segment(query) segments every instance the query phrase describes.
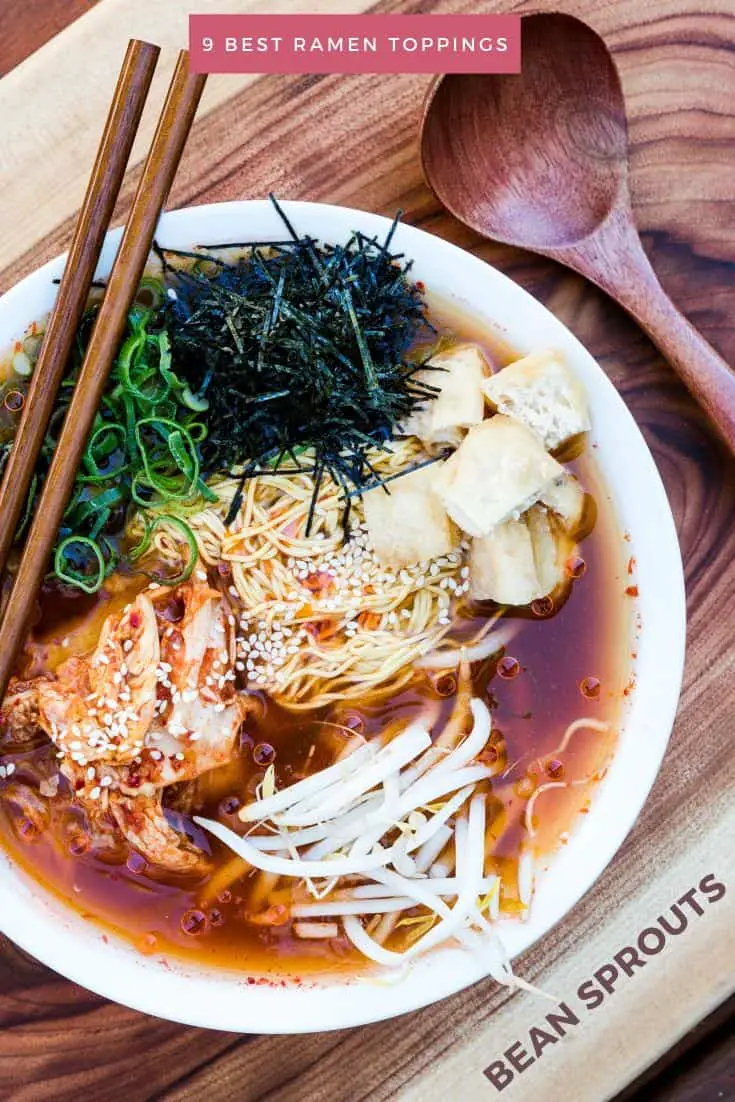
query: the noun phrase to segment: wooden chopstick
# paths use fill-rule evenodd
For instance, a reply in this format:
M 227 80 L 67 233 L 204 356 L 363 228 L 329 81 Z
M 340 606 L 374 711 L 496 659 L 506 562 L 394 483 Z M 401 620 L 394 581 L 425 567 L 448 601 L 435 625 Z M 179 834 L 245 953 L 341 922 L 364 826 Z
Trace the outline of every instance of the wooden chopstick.
M 57 445 L 35 512 L 0 628 L 0 700 L 4 694 L 16 654 L 25 637 L 28 619 L 45 571 L 112 363 L 117 353 L 132 304 L 150 252 L 156 226 L 180 160 L 207 76 L 189 73 L 187 51 L 181 51 L 107 285 Z
M 139 40 L 131 40 L 127 49 L 72 240 L 56 300 L 48 322 L 41 349 L 30 383 L 23 412 L 0 485 L 0 576 L 5 567 L 27 496 L 37 460 L 80 320 L 87 302 L 95 270 L 120 188 L 160 51 L 159 47 Z

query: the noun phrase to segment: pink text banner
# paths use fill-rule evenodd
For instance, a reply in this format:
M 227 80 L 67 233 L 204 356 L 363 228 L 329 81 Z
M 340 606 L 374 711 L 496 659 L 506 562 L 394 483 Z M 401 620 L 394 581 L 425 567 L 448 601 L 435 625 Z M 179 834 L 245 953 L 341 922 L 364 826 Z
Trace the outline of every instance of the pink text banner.
M 516 15 L 384 15 L 376 14 L 336 15 L 284 15 L 192 14 L 189 21 L 191 69 L 199 73 L 416 73 L 519 73 L 521 68 L 520 17 Z

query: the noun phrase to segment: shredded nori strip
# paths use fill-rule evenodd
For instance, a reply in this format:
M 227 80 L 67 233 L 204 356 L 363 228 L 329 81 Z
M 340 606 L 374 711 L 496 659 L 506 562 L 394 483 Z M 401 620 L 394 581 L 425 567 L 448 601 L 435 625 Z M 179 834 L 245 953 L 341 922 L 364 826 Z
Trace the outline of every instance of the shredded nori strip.
M 421 291 L 409 276 L 411 265 L 389 250 L 399 214 L 384 243 L 355 232 L 345 245 L 328 245 L 298 234 L 275 198 L 271 197 L 291 240 L 251 246 L 235 263 L 224 263 L 211 255 L 218 247 L 209 245 L 193 265 L 177 267 L 171 262 L 175 254 L 190 259 L 192 254 L 160 249 L 167 284 L 176 292 L 165 303 L 163 324 L 169 333 L 175 370 L 197 398 L 206 398 L 208 435 L 202 446 L 203 468 L 225 473 L 247 461 L 240 483 L 263 470 L 277 471 L 288 456 L 308 449 L 313 455 L 314 495 L 310 516 L 325 472 L 342 487 L 346 498 L 381 481 L 367 459 L 371 449 L 387 448 L 396 428 L 419 404 L 434 397 L 437 389 L 415 380 L 420 365 L 405 358 L 418 336 L 431 334 Z M 234 498 L 228 519 L 232 521 L 241 503 L 241 489 Z

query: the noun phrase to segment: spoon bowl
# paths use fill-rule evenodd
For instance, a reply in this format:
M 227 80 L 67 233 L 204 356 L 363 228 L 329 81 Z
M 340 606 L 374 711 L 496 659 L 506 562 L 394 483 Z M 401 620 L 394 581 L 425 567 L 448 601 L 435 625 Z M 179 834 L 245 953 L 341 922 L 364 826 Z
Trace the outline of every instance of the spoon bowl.
M 437 78 L 429 89 L 421 122 L 420 147 L 425 179 L 443 205 L 462 222 L 491 239 L 551 256 L 589 278 L 627 309 L 660 349 L 707 413 L 729 447 L 735 451 L 735 376 L 724 361 L 680 313 L 663 290 L 644 251 L 633 218 L 628 185 L 627 128 L 623 93 L 615 63 L 604 41 L 590 26 L 572 16 L 554 12 L 522 16 L 522 72 L 516 75 L 456 74 Z
M 483 74 L 463 74 L 435 80 L 424 108 L 422 154 L 425 175 L 438 195 L 454 214 L 484 235 L 532 249 L 566 246 L 588 236 L 610 214 L 621 192 L 627 192 L 627 128 L 622 90 L 615 65 L 603 41 L 578 19 L 565 15 L 523 17 L 522 72 L 496 79 Z

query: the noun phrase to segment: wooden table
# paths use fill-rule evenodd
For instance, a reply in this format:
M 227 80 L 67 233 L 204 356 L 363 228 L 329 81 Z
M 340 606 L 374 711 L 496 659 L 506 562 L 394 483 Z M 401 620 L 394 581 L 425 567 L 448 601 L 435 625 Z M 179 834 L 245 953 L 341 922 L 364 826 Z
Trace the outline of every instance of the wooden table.
M 706 1102 L 735 1098 L 735 1046 L 731 1037 L 735 912 L 732 722 L 735 717 L 735 464 L 713 440 L 697 410 L 651 345 L 617 307 L 577 277 L 528 254 L 482 242 L 441 211 L 422 182 L 415 144 L 417 115 L 426 80 L 406 77 L 211 78 L 172 198 L 172 205 L 263 195 L 271 187 L 281 196 L 339 202 L 387 213 L 405 207 L 408 220 L 468 248 L 509 273 L 551 307 L 597 357 L 629 403 L 656 457 L 670 495 L 685 558 L 689 604 L 689 650 L 680 711 L 665 765 L 635 829 L 592 893 L 522 961 L 522 974 L 556 991 L 568 992 L 708 872 L 731 880 L 726 898 L 568 1039 L 503 1095 L 508 1099 L 593 1102 L 614 1097 L 652 1102 Z M 488 982 L 398 1022 L 301 1038 L 246 1037 L 188 1029 L 120 1008 L 64 981 L 5 942 L 0 951 L 0 1097 L 11 1099 L 175 1100 L 428 1099 L 495 1097 L 481 1069 L 532 1026 L 541 1013 L 525 996 L 510 997 Z M 609 39 L 620 67 L 630 116 L 633 200 L 645 246 L 668 292 L 725 357 L 735 363 L 735 28 L 732 0 L 565 0 L 567 9 L 584 16 Z M 0 16 L 0 165 L 2 172 L 0 290 L 66 245 L 118 63 L 129 34 L 164 43 L 168 62 L 186 37 L 186 12 L 221 10 L 439 11 L 521 9 L 523 4 L 347 0 L 312 4 L 158 0 L 1 0 Z M 558 0 L 536 0 L 534 7 L 558 8 Z M 169 66 L 160 66 L 159 93 Z M 121 205 L 129 203 L 134 172 Z

